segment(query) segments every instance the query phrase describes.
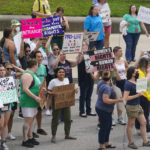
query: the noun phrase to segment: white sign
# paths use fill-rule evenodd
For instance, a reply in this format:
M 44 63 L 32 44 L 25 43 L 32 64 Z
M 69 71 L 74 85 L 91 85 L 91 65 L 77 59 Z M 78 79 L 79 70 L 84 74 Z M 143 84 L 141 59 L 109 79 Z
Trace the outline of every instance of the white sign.
M 15 84 L 13 77 L 3 77 L 5 78 L 0 78 L 0 101 L 4 102 L 3 103 L 3 104 L 7 104 L 15 102 L 18 102 L 18 98 Z
M 64 38 L 63 44 L 63 48 L 62 48 L 65 54 L 66 53 L 76 53 L 81 52 L 82 48 L 83 34 L 84 33 L 65 33 Z
M 138 20 L 144 23 L 150 24 L 150 9 L 142 6 L 141 5 L 138 13 L 137 20 Z
M 140 78 L 142 79 L 137 79 L 136 86 L 136 92 L 138 93 L 142 92 L 147 91 L 147 85 L 148 81 L 147 78 Z
M 85 32 L 84 35 L 83 40 L 87 41 L 86 40 L 92 41 L 96 41 L 98 37 L 100 32 Z
M 100 17 L 101 16 L 103 23 L 110 22 L 110 10 L 108 9 L 101 9 L 99 12 Z

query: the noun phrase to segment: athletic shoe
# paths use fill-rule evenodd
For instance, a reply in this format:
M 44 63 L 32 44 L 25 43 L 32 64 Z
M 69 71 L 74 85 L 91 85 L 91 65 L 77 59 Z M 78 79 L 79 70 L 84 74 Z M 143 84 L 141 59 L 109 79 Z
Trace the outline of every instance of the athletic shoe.
M 17 138 L 11 134 L 10 132 L 7 136 L 7 138 L 11 140 L 15 140 Z
M 147 143 L 143 143 L 143 147 L 144 146 L 150 147 L 150 141 L 145 142 Z
M 29 140 L 25 141 L 23 141 L 22 144 L 22 146 L 29 148 L 33 148 L 35 146 L 29 142 Z
M 49 109 L 48 108 L 45 112 L 46 117 L 47 116 L 51 116 L 51 113 Z
M 36 139 L 32 138 L 33 139 L 30 139 L 27 141 L 33 145 L 39 145 L 40 144 Z
M 4 150 L 9 150 L 8 146 L 7 146 L 5 141 L 1 142 L 1 149 Z
M 23 115 L 21 114 L 19 114 L 18 118 L 20 119 L 24 119 Z
M 126 122 L 122 119 L 124 118 L 119 118 L 118 121 L 118 123 L 122 125 L 126 125 Z
M 116 126 L 116 122 L 114 121 L 112 121 L 112 126 Z
M 48 135 L 48 133 L 43 129 L 37 129 L 37 133 L 43 135 Z
M 133 143 L 132 143 L 128 145 L 129 148 L 134 149 L 138 149 L 138 147 Z

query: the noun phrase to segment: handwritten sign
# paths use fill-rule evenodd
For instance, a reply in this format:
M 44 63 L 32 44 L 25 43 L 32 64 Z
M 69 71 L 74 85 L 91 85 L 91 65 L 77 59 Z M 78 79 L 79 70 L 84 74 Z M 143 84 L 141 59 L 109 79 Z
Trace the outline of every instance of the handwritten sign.
M 42 19 L 42 29 L 43 37 L 47 37 L 51 35 L 59 35 L 63 34 L 63 32 L 61 24 L 60 17 L 58 16 L 53 16 L 55 17 L 43 18 Z
M 87 41 L 86 40 L 92 41 L 96 41 L 98 37 L 100 32 L 85 32 L 84 35 L 83 40 Z
M 112 52 L 112 48 L 110 46 L 109 48 L 101 49 L 102 50 L 89 51 L 84 53 L 84 58 L 87 72 L 89 73 L 92 72 L 107 70 L 112 70 L 113 68 L 114 60 Z
M 76 53 L 81 52 L 82 48 L 83 34 L 84 33 L 65 33 L 64 38 L 63 45 L 63 49 L 64 53 Z
M 138 13 L 137 20 L 138 20 L 144 23 L 150 24 L 150 8 L 145 8 L 147 7 L 140 6 Z
M 55 91 L 56 95 L 54 98 L 54 107 L 55 109 L 59 109 L 68 107 L 76 105 L 75 104 L 75 94 L 74 92 L 75 88 L 75 84 L 74 83 L 70 84 L 61 86 L 58 86 L 54 88 L 54 93 Z
M 33 38 L 42 37 L 42 22 L 41 18 L 37 18 L 35 19 L 31 19 L 21 20 L 22 32 L 23 37 L 24 39 L 29 38 Z
M 18 98 L 15 84 L 13 77 L 7 77 L 3 78 L 0 78 L 0 101 L 4 102 L 2 103 L 5 104 L 11 103 L 15 102 L 18 102 Z
M 138 93 L 142 92 L 147 91 L 147 85 L 148 81 L 147 78 L 140 78 L 142 79 L 137 79 L 136 86 L 136 92 Z
M 108 9 L 100 9 L 99 14 L 101 16 L 103 23 L 110 22 L 110 10 Z

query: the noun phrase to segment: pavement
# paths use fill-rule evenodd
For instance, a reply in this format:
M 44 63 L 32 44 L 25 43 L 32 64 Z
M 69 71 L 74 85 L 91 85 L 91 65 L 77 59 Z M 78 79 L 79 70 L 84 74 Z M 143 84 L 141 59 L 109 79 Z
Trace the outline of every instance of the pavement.
M 74 141 L 70 140 L 65 140 L 64 137 L 64 127 L 63 123 L 60 123 L 58 127 L 57 135 L 56 140 L 57 138 L 56 144 L 53 144 L 50 142 L 51 138 L 51 121 L 52 117 L 50 116 L 48 117 L 44 115 L 44 110 L 43 113 L 42 128 L 43 128 L 48 132 L 48 136 L 43 136 L 41 135 L 39 139 L 40 145 L 33 148 L 31 149 L 36 150 L 89 150 L 97 150 L 99 145 L 98 142 L 98 133 L 97 126 L 98 118 L 89 116 L 87 118 L 83 118 L 79 117 L 79 92 L 76 96 L 76 101 L 75 106 L 72 107 L 72 119 L 73 121 L 71 129 L 71 135 L 77 137 L 77 140 Z M 117 124 L 113 129 L 111 132 L 110 137 L 110 142 L 117 146 L 118 147 L 114 150 L 129 150 L 129 148 L 127 148 L 128 142 L 126 134 L 126 126 L 124 126 Z M 18 117 L 18 110 L 17 110 L 14 118 L 14 122 L 12 132 L 12 134 L 16 136 L 17 139 L 13 141 L 7 141 L 10 150 L 26 150 L 28 149 L 21 146 L 22 140 L 22 129 L 23 121 L 24 120 L 16 118 Z M 142 35 L 137 46 L 137 50 L 136 57 L 137 59 L 139 55 L 141 50 L 149 50 L 149 45 L 150 39 L 148 38 L 144 35 Z M 110 40 L 110 46 L 114 47 L 115 46 L 121 46 L 125 51 L 125 44 L 120 34 L 112 34 Z M 144 147 L 142 147 L 142 141 L 141 137 L 136 135 L 135 132 L 135 128 L 133 131 L 133 137 L 135 142 L 138 146 L 140 150 L 149 150 L 150 148 Z M 92 110 L 95 111 L 94 107 L 97 99 L 96 90 L 96 83 L 95 85 L 92 97 Z M 73 78 L 77 78 L 77 70 L 75 67 L 73 70 Z M 68 58 L 73 59 L 76 57 L 72 54 L 67 56 Z M 125 109 L 123 115 L 124 120 L 127 120 L 127 115 L 126 117 Z M 34 131 L 36 131 L 37 127 L 35 121 L 34 127 Z M 117 120 L 116 110 L 115 108 L 115 120 Z M 2 32 L 0 32 L 0 39 L 2 35 Z

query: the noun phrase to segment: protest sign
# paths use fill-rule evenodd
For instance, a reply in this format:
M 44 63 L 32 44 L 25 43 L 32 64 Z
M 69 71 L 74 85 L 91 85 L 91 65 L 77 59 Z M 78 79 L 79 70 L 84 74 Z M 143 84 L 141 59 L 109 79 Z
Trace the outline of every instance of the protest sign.
M 142 92 L 147 91 L 147 85 L 148 81 L 147 78 L 140 78 L 142 79 L 137 79 L 136 86 L 136 92 L 138 93 Z
M 55 17 L 43 18 L 42 19 L 42 29 L 43 37 L 47 37 L 51 35 L 59 35 L 63 34 L 63 32 L 61 24 L 60 17 L 58 16 L 53 16 Z
M 107 70 L 112 70 L 113 68 L 114 60 L 112 52 L 112 48 L 110 46 L 109 48 L 101 49 L 102 50 L 89 51 L 84 53 L 84 57 L 86 68 L 86 70 L 88 73 L 93 72 Z
M 2 101 L 4 105 L 5 104 L 11 103 L 13 102 L 17 102 L 18 100 L 18 99 L 15 83 L 13 77 L 3 77 L 5 78 L 0 78 L 0 101 Z
M 108 9 L 100 9 L 99 14 L 101 16 L 103 23 L 110 22 L 110 10 Z
M 59 109 L 69 107 L 75 105 L 75 91 L 74 93 L 75 89 L 75 84 L 74 83 L 70 84 L 61 86 L 58 86 L 54 88 L 54 91 L 56 94 L 54 98 L 54 107 L 55 109 Z
M 138 20 L 144 23 L 150 24 L 150 8 L 145 8 L 147 7 L 140 6 L 138 13 L 137 20 Z
M 33 38 L 42 37 L 42 23 L 41 18 L 37 18 L 35 19 L 31 19 L 21 20 L 22 32 L 23 37 L 24 39 L 29 38 Z
M 96 41 L 98 37 L 100 32 L 85 32 L 84 35 L 83 40 L 87 41 L 86 40 L 92 41 Z
M 81 52 L 82 48 L 83 34 L 84 33 L 65 33 L 64 38 L 63 45 L 63 49 L 64 53 L 76 53 Z
M 43 109 L 45 104 L 47 100 L 44 90 L 45 87 L 46 89 L 46 80 L 44 80 L 42 85 L 40 86 L 39 95 L 40 99 L 41 97 L 40 105 L 41 109 Z

